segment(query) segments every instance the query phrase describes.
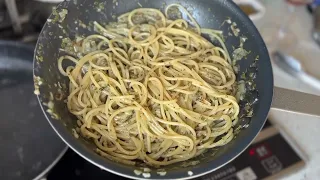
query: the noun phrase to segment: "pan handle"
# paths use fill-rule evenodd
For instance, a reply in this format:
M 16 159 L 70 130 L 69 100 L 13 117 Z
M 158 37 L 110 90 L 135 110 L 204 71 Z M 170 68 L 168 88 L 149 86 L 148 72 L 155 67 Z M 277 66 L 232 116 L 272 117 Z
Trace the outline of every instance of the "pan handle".
M 274 92 L 272 105 L 271 109 L 273 110 L 277 110 L 285 112 L 289 112 L 303 114 L 313 116 L 320 117 L 320 96 L 305 93 L 276 87 L 274 87 Z

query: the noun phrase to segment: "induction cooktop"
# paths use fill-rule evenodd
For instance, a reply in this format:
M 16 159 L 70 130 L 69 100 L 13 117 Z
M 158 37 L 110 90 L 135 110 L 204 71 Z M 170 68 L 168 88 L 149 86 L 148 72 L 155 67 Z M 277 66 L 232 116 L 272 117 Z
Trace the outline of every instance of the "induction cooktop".
M 304 161 L 281 133 L 268 121 L 267 121 L 263 129 L 252 144 L 239 156 L 234 160 L 228 164 L 214 172 L 196 179 L 203 180 L 245 180 L 268 179 L 277 179 L 282 176 L 287 175 L 304 167 L 305 163 Z M 63 178 L 77 180 L 83 180 L 92 179 L 96 180 L 115 179 L 115 180 L 126 179 L 103 170 L 93 165 L 85 160 L 70 149 L 67 152 L 57 165 L 51 170 L 47 176 L 47 180 L 55 180 Z

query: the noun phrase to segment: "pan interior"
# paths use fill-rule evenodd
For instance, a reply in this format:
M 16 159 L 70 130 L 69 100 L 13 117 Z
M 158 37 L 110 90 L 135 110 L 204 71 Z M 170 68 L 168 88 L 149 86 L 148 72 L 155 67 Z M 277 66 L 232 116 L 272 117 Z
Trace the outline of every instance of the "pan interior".
M 64 100 L 68 95 L 68 79 L 61 75 L 58 70 L 57 63 L 57 59 L 65 53 L 61 49 L 66 41 L 73 40 L 78 36 L 86 36 L 94 34 L 93 21 L 99 22 L 103 24 L 114 21 L 117 16 L 134 9 L 142 7 L 155 8 L 163 10 L 168 5 L 174 3 L 179 3 L 185 7 L 193 16 L 202 27 L 222 30 L 227 48 L 231 56 L 241 43 L 241 38 L 247 38 L 242 47 L 249 53 L 243 58 L 236 63 L 239 65 L 239 71 L 237 75 L 237 80 L 243 79 L 246 83 L 252 80 L 256 87 L 254 92 L 247 91 L 248 97 L 254 98 L 258 97 L 259 99 L 253 107 L 253 117 L 241 119 L 239 122 L 241 126 L 249 124 L 249 126 L 245 126 L 229 144 L 216 150 L 212 150 L 194 159 L 181 163 L 163 167 L 168 174 L 164 177 L 160 177 L 157 173 L 152 174 L 152 178 L 179 178 L 188 176 L 187 172 L 192 171 L 194 176 L 198 176 L 210 171 L 217 169 L 234 158 L 247 147 L 261 129 L 267 116 L 271 103 L 273 88 L 273 82 L 272 71 L 270 61 L 266 47 L 261 37 L 251 21 L 241 11 L 233 2 L 222 0 L 211 1 L 205 0 L 198 1 L 188 0 L 181 1 L 175 0 L 163 0 L 153 1 L 149 0 L 133 1 L 127 1 L 123 0 L 111 1 L 98 0 L 92 1 L 70 0 L 60 4 L 50 17 L 43 30 L 39 38 L 35 53 L 34 68 L 35 77 L 39 77 L 44 81 L 40 88 L 40 93 L 39 98 L 42 105 L 52 101 L 54 102 L 54 113 L 50 112 L 46 112 L 49 122 L 64 141 L 77 152 L 88 160 L 102 168 L 118 174 L 124 175 L 128 177 L 135 177 L 134 170 L 138 167 L 132 167 L 114 162 L 99 156 L 93 150 L 97 147 L 90 142 L 82 138 L 76 139 L 73 132 L 76 127 L 76 118 L 69 113 Z M 240 31 L 237 37 L 234 33 L 233 22 Z M 58 94 L 63 96 L 63 100 L 56 100 L 54 97 Z M 255 79 L 249 79 L 249 73 L 255 73 Z M 244 77 L 244 72 L 249 72 Z M 228 24 L 229 19 L 232 23 Z M 43 106 L 45 110 L 48 108 Z M 242 106 L 247 102 L 245 101 Z

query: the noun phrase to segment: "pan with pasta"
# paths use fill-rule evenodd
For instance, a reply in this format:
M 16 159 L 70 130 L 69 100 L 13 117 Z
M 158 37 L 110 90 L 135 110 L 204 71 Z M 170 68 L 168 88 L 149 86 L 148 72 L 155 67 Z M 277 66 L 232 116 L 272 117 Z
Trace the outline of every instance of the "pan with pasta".
M 245 15 L 236 13 L 238 9 L 232 2 L 220 0 L 214 1 L 195 1 L 171 2 L 166 4 L 161 1 L 78 1 L 63 2 L 51 15 L 39 38 L 35 58 L 35 90 L 50 122 L 56 131 L 68 145 L 82 156 L 97 166 L 120 175 L 133 178 L 163 178 L 168 179 L 197 177 L 218 168 L 239 154 L 251 141 L 258 132 L 265 119 L 257 116 L 265 116 L 271 103 L 272 87 L 269 80 L 259 74 L 271 72 L 269 61 L 263 59 L 268 58 L 266 50 L 259 45 L 260 40 L 256 30 Z

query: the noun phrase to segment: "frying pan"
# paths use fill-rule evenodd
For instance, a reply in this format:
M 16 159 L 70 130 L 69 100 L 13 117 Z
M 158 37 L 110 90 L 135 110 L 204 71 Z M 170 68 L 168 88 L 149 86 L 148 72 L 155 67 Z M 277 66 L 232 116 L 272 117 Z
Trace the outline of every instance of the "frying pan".
M 115 21 L 114 17 L 142 6 L 143 7 L 162 9 L 167 5 L 173 3 L 179 3 L 188 9 L 199 23 L 201 27 L 217 29 L 224 31 L 225 43 L 229 52 L 233 52 L 233 47 L 238 47 L 240 42 L 239 40 L 240 36 L 248 38 L 242 47 L 250 52 L 247 57 L 238 61 L 240 68 L 237 79 L 241 79 L 241 74 L 246 71 L 253 71 L 256 75 L 252 82 L 256 84 L 256 89 L 252 92 L 247 92 L 249 97 L 260 99 L 253 105 L 253 117 L 240 119 L 238 126 L 243 128 L 230 143 L 218 149 L 212 150 L 194 159 L 184 162 L 162 167 L 166 171 L 166 175 L 162 176 L 156 173 L 157 169 L 150 168 L 151 179 L 188 179 L 198 177 L 207 173 L 214 171 L 235 158 L 252 142 L 264 124 L 271 106 L 273 95 L 275 95 L 275 100 L 280 100 L 274 102 L 275 108 L 287 111 L 298 111 L 310 114 L 319 115 L 317 105 L 320 101 L 319 97 L 297 92 L 276 88 L 274 93 L 272 68 L 267 49 L 259 33 L 253 24 L 249 19 L 232 1 L 224 0 L 143 0 L 139 1 L 135 0 L 119 0 L 115 1 L 107 0 L 97 0 L 93 1 L 85 0 L 78 0 L 76 1 L 66 1 L 62 3 L 57 7 L 56 12 L 68 12 L 67 16 L 57 17 L 57 13 L 52 14 L 43 29 L 39 38 L 35 52 L 34 67 L 34 76 L 43 78 L 43 83 L 40 87 L 39 101 L 46 117 L 51 125 L 60 137 L 75 151 L 84 158 L 99 167 L 110 172 L 129 178 L 140 179 L 145 177 L 135 174 L 134 170 L 141 168 L 121 164 L 102 157 L 95 153 L 96 146 L 86 139 L 76 138 L 72 133 L 76 127 L 76 118 L 69 113 L 63 100 L 54 100 L 54 112 L 59 118 L 51 118 L 52 114 L 46 113 L 47 107 L 42 105 L 50 100 L 50 94 L 55 94 L 63 92 L 64 99 L 68 96 L 67 91 L 68 79 L 62 76 L 59 72 L 57 66 L 57 58 L 65 53 L 59 50 L 65 38 L 73 39 L 77 36 L 87 36 L 95 33 L 92 24 L 93 21 L 104 23 Z M 224 22 L 228 19 L 236 23 L 237 27 L 240 31 L 241 36 L 230 35 L 230 25 Z M 58 83 L 62 84 L 59 88 L 55 86 Z M 201 162 L 197 164 L 192 162 Z M 257 68 L 249 68 L 253 66 Z M 255 60 L 259 57 L 258 61 Z
M 67 146 L 56 135 L 50 126 L 45 120 L 37 102 L 37 98 L 33 94 L 34 91 L 32 78 L 33 76 L 32 71 L 33 47 L 20 43 L 8 41 L 0 41 L 0 112 L 1 116 L 0 121 L 0 152 L 1 156 L 0 167 L 0 179 L 6 180 L 8 179 L 12 180 L 39 179 L 43 177 L 58 161 L 67 149 Z

